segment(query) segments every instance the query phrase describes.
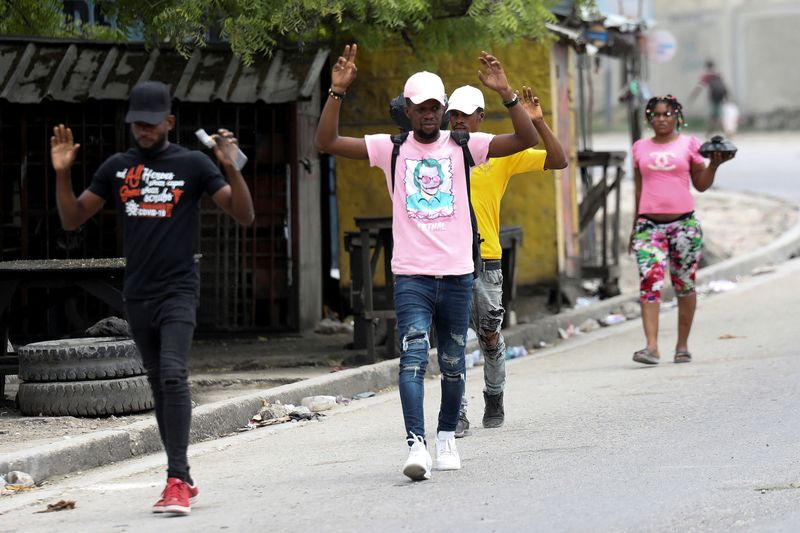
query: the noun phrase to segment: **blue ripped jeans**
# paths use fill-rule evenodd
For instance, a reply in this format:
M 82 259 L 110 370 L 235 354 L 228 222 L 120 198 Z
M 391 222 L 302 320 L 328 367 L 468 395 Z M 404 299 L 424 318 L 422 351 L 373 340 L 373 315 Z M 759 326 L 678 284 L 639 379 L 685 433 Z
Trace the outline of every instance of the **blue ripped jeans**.
M 441 374 L 441 401 L 437 431 L 455 431 L 465 383 L 465 360 L 464 356 L 468 326 L 471 313 L 473 277 L 471 273 L 460 276 L 396 276 L 394 297 L 399 336 L 401 343 L 399 387 L 407 438 L 412 434 L 425 437 L 425 430 L 423 404 L 424 392 L 423 381 L 427 365 L 430 342 L 428 333 L 433 323 L 435 327 L 438 341 L 438 358 Z

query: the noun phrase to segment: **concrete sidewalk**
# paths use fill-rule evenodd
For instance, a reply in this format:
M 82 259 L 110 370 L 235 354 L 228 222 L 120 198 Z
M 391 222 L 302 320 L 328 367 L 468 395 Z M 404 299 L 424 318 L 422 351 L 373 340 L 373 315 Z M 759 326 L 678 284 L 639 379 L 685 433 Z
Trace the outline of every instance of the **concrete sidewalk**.
M 378 391 L 396 386 L 397 359 L 323 375 L 266 390 L 256 390 L 237 397 L 199 406 L 194 410 L 191 438 L 192 443 L 227 435 L 244 426 L 265 402 L 299 403 L 303 397 L 321 394 L 348 397 L 363 391 Z M 0 472 L 19 470 L 30 473 L 38 483 L 50 477 L 88 469 L 161 450 L 161 445 L 154 419 L 149 413 L 137 421 L 115 429 L 93 432 L 62 441 L 0 454 Z M 542 342 L 550 343 L 558 338 L 558 330 L 571 324 L 575 326 L 590 318 L 600 319 L 612 312 L 619 312 L 624 304 L 636 301 L 636 295 L 624 295 L 541 319 L 531 324 L 522 324 L 504 330 L 508 345 L 534 346 Z M 733 279 L 751 274 L 757 267 L 779 263 L 800 254 L 800 223 L 777 240 L 753 252 L 723 262 L 701 270 L 698 276 L 698 285 L 721 279 Z M 471 379 L 480 379 L 473 370 Z

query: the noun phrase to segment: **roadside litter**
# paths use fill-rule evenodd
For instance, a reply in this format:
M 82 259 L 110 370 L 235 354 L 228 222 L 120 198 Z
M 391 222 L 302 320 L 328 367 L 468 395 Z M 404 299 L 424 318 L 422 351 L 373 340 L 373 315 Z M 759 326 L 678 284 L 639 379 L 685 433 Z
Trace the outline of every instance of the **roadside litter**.
M 19 471 L 11 471 L 4 475 L 0 475 L 0 495 L 10 495 L 18 492 L 29 491 L 35 489 L 35 481 L 29 474 Z
M 353 395 L 352 399 L 355 400 L 360 400 L 373 397 L 376 396 L 376 393 L 371 391 L 366 391 L 368 392 L 363 392 Z
M 61 511 L 66 510 L 74 510 L 76 502 L 72 500 L 61 500 L 54 504 L 48 504 L 46 509 L 35 512 L 38 513 L 44 513 Z
M 708 289 L 712 292 L 717 293 L 722 292 L 726 292 L 732 290 L 736 287 L 736 282 L 729 280 L 713 280 L 708 283 Z
M 337 404 L 337 398 L 333 396 L 328 396 L 320 395 L 318 396 L 314 396 L 303 398 L 301 401 L 301 405 L 307 408 L 312 412 L 318 412 L 333 409 Z
M 353 332 L 353 324 L 329 318 L 323 318 L 317 325 L 314 331 L 316 334 L 331 335 L 343 333 L 352 334 Z
M 589 318 L 584 321 L 579 327 L 579 332 L 586 333 L 598 330 L 601 328 L 601 324 L 597 320 Z
M 523 357 L 529 354 L 524 346 L 520 345 L 518 346 L 514 346 L 507 349 L 505 355 L 506 359 L 513 359 Z
M 558 334 L 561 339 L 566 339 L 577 336 L 580 332 L 570 323 L 566 328 L 558 328 Z
M 610 326 L 618 324 L 626 321 L 627 319 L 625 315 L 618 313 L 612 313 L 601 319 L 600 323 L 605 326 Z

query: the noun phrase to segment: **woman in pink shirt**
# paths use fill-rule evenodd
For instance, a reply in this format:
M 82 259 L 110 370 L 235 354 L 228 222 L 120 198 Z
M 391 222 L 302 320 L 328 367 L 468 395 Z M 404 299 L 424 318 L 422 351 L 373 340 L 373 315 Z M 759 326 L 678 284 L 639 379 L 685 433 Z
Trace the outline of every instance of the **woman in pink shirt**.
M 650 98 L 644 113 L 654 132 L 654 137 L 637 141 L 632 150 L 634 163 L 636 214 L 629 248 L 635 251 L 640 277 L 640 298 L 646 347 L 634 353 L 633 361 L 646 364 L 655 364 L 659 362 L 658 334 L 661 293 L 668 266 L 674 290 L 678 298 L 678 336 L 674 357 L 674 363 L 691 362 L 691 355 L 688 348 L 688 339 L 696 307 L 695 279 L 702 249 L 702 231 L 700 223 L 694 215 L 694 202 L 690 190 L 690 181 L 698 191 L 703 192 L 713 185 L 717 168 L 733 155 L 712 154 L 711 163 L 707 167 L 698 151 L 700 144 L 696 137 L 682 134 L 680 130 L 684 123 L 681 104 L 672 95 Z

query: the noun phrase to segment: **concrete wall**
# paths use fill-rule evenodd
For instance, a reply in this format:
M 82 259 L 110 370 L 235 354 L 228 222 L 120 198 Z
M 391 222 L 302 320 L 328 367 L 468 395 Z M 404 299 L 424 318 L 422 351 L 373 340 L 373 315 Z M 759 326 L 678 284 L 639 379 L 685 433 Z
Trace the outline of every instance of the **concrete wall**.
M 372 133 L 397 132 L 388 115 L 388 101 L 401 92 L 408 75 L 423 69 L 437 72 L 442 76 L 449 94 L 457 87 L 466 84 L 483 87 L 478 78 L 478 51 L 438 57 L 431 63 L 424 63 L 413 57 L 404 47 L 372 54 L 368 50 L 359 50 L 358 78 L 350 90 L 342 111 L 341 134 L 358 137 Z M 502 206 L 501 224 L 523 226 L 524 244 L 518 256 L 518 283 L 525 284 L 551 282 L 558 278 L 558 252 L 556 179 L 552 171 L 517 176 L 511 181 Z M 354 216 L 391 216 L 390 200 L 382 172 L 370 168 L 368 163 L 339 158 L 337 162 L 337 193 L 341 243 L 345 232 L 356 230 Z M 550 48 L 525 41 L 492 50 L 503 62 L 512 85 L 517 89 L 524 83 L 532 86 L 542 102 L 548 123 L 553 127 Z M 483 130 L 492 133 L 509 133 L 513 128 L 498 95 L 484 91 L 487 107 Z M 349 284 L 349 259 L 345 249 L 340 254 L 341 279 L 344 286 Z
M 651 65 L 651 86 L 655 94 L 670 92 L 685 100 L 702 72 L 704 60 L 709 58 L 714 60 L 729 86 L 734 99 L 744 115 L 763 115 L 782 110 L 800 110 L 800 101 L 797 97 L 800 84 L 800 71 L 795 68 L 797 51 L 800 46 L 800 3 L 796 0 L 653 0 L 653 12 L 658 28 L 667 30 L 674 34 L 678 42 L 677 54 L 671 62 Z M 687 103 L 687 110 L 690 115 L 705 116 L 707 99 L 705 94 L 692 103 Z
M 690 120 L 689 131 L 704 132 L 704 120 L 708 113 L 707 96 L 704 92 L 691 103 L 687 98 L 700 77 L 706 59 L 713 59 L 729 87 L 732 97 L 740 108 L 744 124 L 763 129 L 800 129 L 800 90 L 800 71 L 794 68 L 796 52 L 800 47 L 800 0 L 647 0 L 645 16 L 656 21 L 653 30 L 668 30 L 677 40 L 676 56 L 668 62 L 660 63 L 651 60 L 649 64 L 649 86 L 653 94 L 674 94 L 684 103 L 686 113 Z M 598 69 L 593 71 L 594 114 L 598 125 L 612 124 L 623 125 L 625 120 L 624 107 L 616 101 L 620 93 L 621 64 L 613 59 L 601 56 Z

